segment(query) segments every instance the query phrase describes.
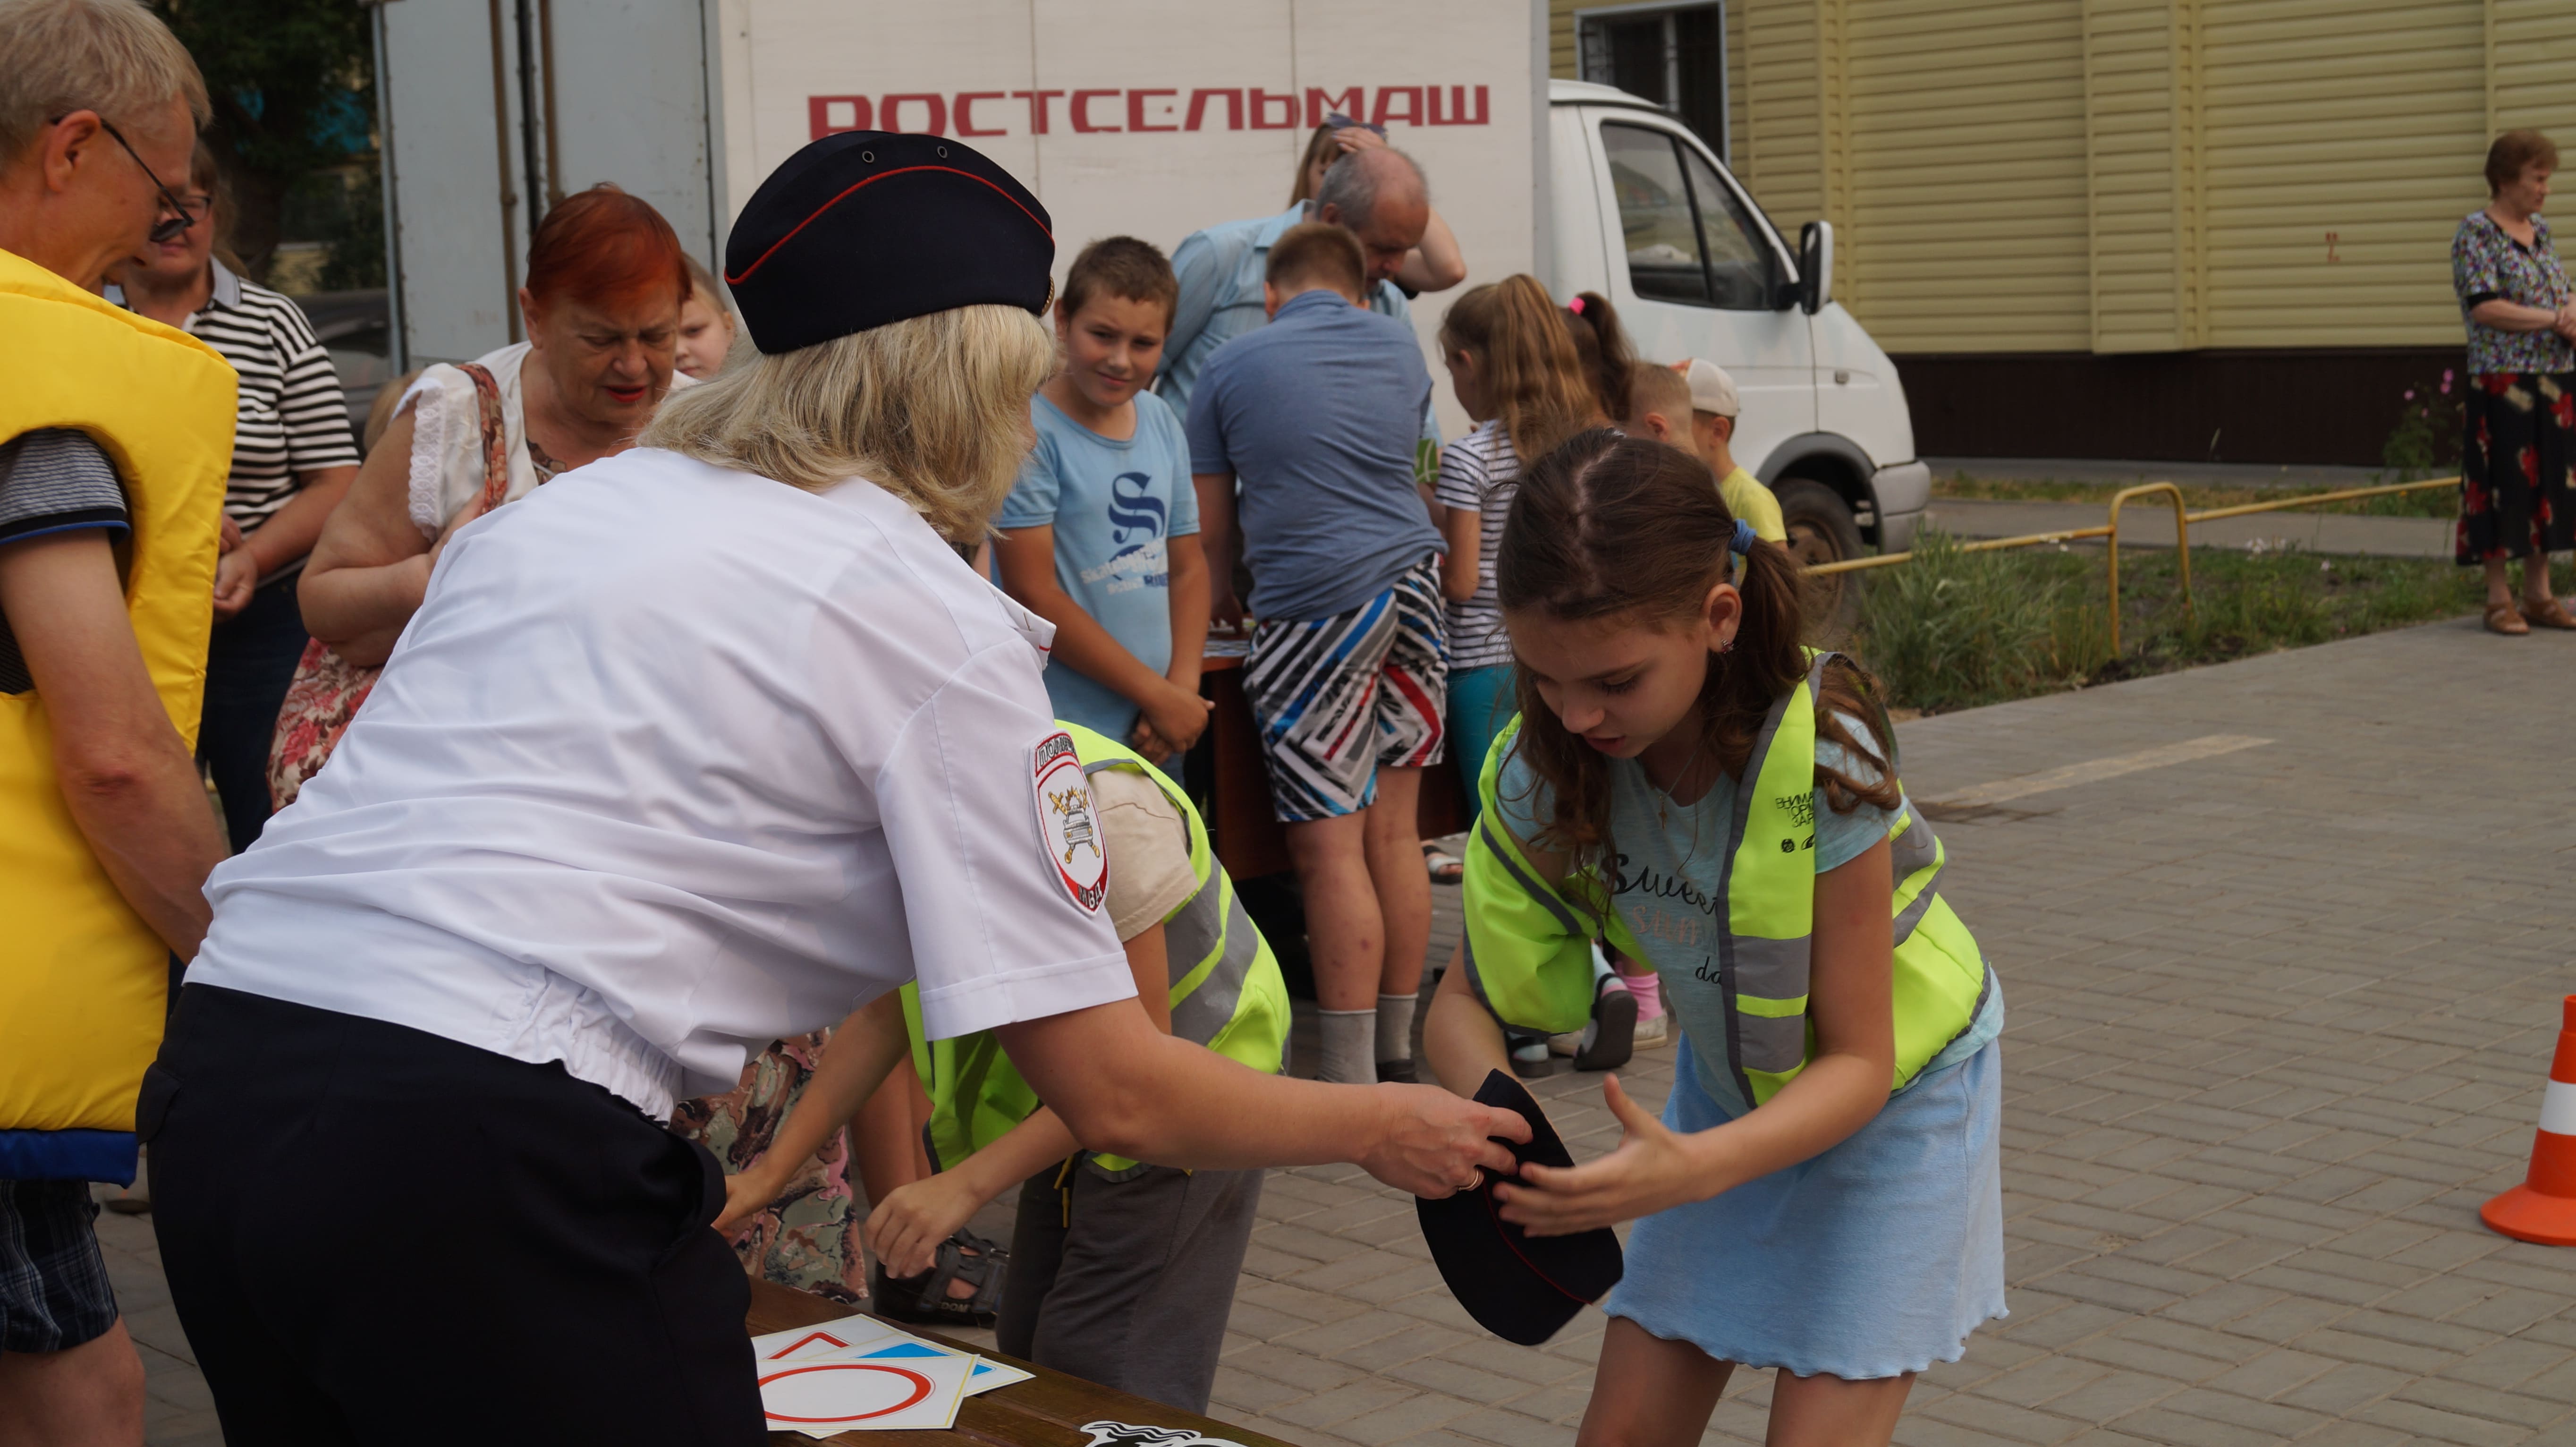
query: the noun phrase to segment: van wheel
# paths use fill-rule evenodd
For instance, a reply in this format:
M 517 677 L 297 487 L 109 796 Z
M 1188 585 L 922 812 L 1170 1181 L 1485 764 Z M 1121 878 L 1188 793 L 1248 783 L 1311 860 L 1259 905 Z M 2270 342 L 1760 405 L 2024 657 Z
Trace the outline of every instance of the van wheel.
M 1863 542 L 1847 503 L 1827 485 L 1798 477 L 1784 477 L 1772 487 L 1781 508 L 1790 552 L 1803 565 L 1810 567 L 1857 558 L 1863 554 Z M 1858 620 L 1860 591 L 1853 574 L 1843 573 L 1808 578 L 1805 608 L 1811 641 L 1838 642 Z

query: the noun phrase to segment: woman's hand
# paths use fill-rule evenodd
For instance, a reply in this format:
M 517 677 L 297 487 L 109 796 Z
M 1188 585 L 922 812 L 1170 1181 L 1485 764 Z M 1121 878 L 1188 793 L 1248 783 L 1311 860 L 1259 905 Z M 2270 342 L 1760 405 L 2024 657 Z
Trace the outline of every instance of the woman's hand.
M 1369 148 L 1386 146 L 1388 142 L 1385 137 L 1363 126 L 1354 125 L 1335 130 L 1334 139 L 1341 152 L 1346 154 Z
M 237 616 L 251 599 L 259 580 L 259 569 L 255 555 L 249 548 L 237 546 L 220 555 L 213 585 L 213 615 L 218 622 Z
M 1706 1160 L 1708 1136 L 1688 1136 L 1674 1132 L 1628 1097 L 1615 1075 L 1604 1078 L 1606 1102 L 1626 1131 L 1621 1146 L 1602 1158 L 1569 1168 L 1524 1165 L 1520 1183 L 1497 1186 L 1500 1215 L 1534 1236 L 1558 1236 L 1609 1226 L 1715 1194 Z
M 751 1218 L 776 1200 L 786 1184 L 757 1165 L 750 1170 L 728 1176 L 725 1182 L 726 1201 L 722 1211 L 712 1224 L 714 1230 L 729 1240 L 740 1232 Z
M 932 1268 L 939 1245 L 966 1224 L 985 1201 L 959 1171 L 948 1171 L 899 1187 L 871 1212 L 866 1225 L 866 1239 L 890 1278 L 913 1278 Z

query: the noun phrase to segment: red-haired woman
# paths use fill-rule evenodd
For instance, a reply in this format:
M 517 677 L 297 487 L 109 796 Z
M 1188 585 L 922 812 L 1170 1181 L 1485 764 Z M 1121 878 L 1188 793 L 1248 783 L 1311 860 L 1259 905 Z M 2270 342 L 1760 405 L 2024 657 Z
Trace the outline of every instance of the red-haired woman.
M 469 364 L 427 367 L 404 394 L 380 445 L 369 453 L 346 499 L 331 514 L 306 568 L 298 595 L 305 628 L 349 663 L 380 665 L 419 605 L 436 559 L 453 532 L 484 512 L 488 466 L 507 471 L 503 501 L 514 500 L 560 473 L 627 450 L 672 385 L 681 306 L 692 288 L 684 254 L 670 225 L 645 201 L 603 184 L 567 198 L 548 212 L 531 245 L 526 286 L 517 294 L 529 340 L 496 350 Z M 500 456 L 487 460 L 487 433 Z

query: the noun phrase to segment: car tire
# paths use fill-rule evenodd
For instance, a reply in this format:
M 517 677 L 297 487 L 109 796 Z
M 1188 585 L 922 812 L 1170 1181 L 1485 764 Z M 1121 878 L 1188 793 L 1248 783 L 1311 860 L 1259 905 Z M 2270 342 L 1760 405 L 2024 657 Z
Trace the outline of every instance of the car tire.
M 1864 555 L 1863 541 L 1848 504 L 1828 485 L 1804 478 L 1783 477 L 1772 488 L 1781 508 L 1790 552 L 1804 567 L 1849 560 Z M 1811 642 L 1837 642 L 1858 621 L 1860 589 L 1853 573 L 1809 576 L 1804 604 Z

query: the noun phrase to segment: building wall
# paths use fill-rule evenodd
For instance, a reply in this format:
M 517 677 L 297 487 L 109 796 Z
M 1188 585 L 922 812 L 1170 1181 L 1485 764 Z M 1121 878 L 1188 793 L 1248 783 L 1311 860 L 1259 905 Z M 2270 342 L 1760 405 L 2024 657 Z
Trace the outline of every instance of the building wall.
M 1947 359 L 2029 357 L 2032 366 L 2157 353 L 2354 350 L 2373 359 L 2355 384 L 2373 386 L 2457 352 L 2462 334 L 2449 282 L 2448 245 L 2461 217 L 2484 203 L 2483 149 L 2499 129 L 2537 125 L 2576 150 L 2576 11 L 2541 0 L 1728 0 L 1733 167 L 1785 231 L 1816 215 L 1837 225 L 1837 295 L 1906 366 L 1910 392 L 1941 384 L 1927 369 Z M 1574 75 L 1574 0 L 1554 0 L 1557 74 Z M 1927 452 L 1942 441 L 1918 414 Z M 2008 375 L 1983 366 L 1980 387 Z

